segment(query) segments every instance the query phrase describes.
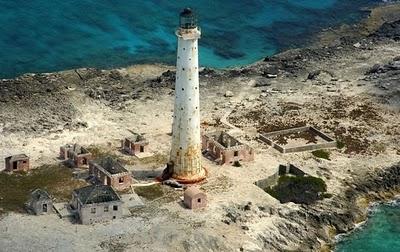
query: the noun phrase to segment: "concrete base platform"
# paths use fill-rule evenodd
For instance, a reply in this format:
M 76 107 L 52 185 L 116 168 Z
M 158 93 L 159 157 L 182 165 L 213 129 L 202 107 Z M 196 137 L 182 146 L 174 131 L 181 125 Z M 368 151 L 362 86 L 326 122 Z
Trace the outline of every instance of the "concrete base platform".
M 54 208 L 56 213 L 61 217 L 59 218 L 65 218 L 72 217 L 74 216 L 74 212 L 70 209 L 69 204 L 67 202 L 63 202 L 61 203 L 55 203 L 53 204 L 53 208 Z
M 135 153 L 134 156 L 140 159 L 150 157 L 154 155 L 154 153 L 150 152 L 144 152 L 140 153 Z
M 124 207 L 128 208 L 128 209 L 137 207 L 141 207 L 145 205 L 144 204 L 140 198 L 136 193 L 132 193 L 128 194 L 125 194 L 121 195 L 122 200 L 124 204 Z

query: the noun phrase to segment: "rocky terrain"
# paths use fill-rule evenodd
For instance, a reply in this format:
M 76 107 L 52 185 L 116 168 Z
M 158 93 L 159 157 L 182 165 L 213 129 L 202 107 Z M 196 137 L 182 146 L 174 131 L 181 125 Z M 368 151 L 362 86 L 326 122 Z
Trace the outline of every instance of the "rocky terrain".
M 132 213 L 132 217 L 110 223 L 79 227 L 53 216 L 35 217 L 12 213 L 0 217 L 0 247 L 7 251 L 52 249 L 74 251 L 265 251 L 299 250 L 304 251 L 326 251 L 334 247 L 335 235 L 351 231 L 357 223 L 365 219 L 368 205 L 372 202 L 390 199 L 400 191 L 400 5 L 395 4 L 373 9 L 369 18 L 355 27 L 343 27 L 332 32 L 322 33 L 317 42 L 308 48 L 290 50 L 245 67 L 222 70 L 203 68 L 200 74 L 202 118 L 203 131 L 225 128 L 256 149 L 256 161 L 239 167 L 219 167 L 204 158 L 204 162 L 210 171 L 210 176 L 202 186 L 210 200 L 208 208 L 195 213 L 183 208 L 179 202 L 180 193 L 163 187 L 163 197 L 145 200 L 146 206 L 142 209 Z M 169 66 L 156 65 L 152 66 L 137 66 L 113 70 L 81 69 L 45 74 L 27 74 L 17 78 L 0 81 L 0 158 L 11 153 L 28 152 L 34 166 L 55 162 L 59 146 L 68 142 L 79 142 L 84 145 L 94 145 L 116 152 L 118 140 L 133 131 L 145 133 L 153 145 L 152 150 L 161 155 L 168 155 L 174 90 L 174 68 Z M 324 179 L 332 196 L 311 205 L 281 204 L 253 183 L 273 173 L 278 165 L 289 162 L 298 165 L 307 173 Z M 320 159 L 307 152 L 282 155 L 259 141 L 256 134 L 303 125 L 311 125 L 336 138 L 339 143 L 337 149 L 329 150 L 330 160 Z M 164 165 L 155 161 L 152 168 Z M 133 172 L 137 167 L 128 165 Z

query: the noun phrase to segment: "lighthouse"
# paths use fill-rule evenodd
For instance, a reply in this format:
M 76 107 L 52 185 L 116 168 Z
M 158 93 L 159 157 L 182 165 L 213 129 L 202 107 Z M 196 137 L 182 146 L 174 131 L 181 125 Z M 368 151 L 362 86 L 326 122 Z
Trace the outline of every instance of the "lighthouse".
M 205 171 L 201 164 L 201 154 L 200 117 L 199 86 L 198 51 L 198 40 L 201 34 L 194 11 L 186 7 L 180 14 L 180 18 L 179 27 L 175 33 L 178 39 L 175 88 L 175 97 L 173 121 L 172 132 L 172 141 L 170 157 L 168 169 L 172 177 L 178 181 L 185 183 L 194 183 L 202 180 L 206 177 Z

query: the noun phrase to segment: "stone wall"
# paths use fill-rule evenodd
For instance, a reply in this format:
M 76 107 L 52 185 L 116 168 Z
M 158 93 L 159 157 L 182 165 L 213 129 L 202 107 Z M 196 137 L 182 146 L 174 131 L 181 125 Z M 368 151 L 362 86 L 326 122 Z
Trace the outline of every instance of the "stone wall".
M 207 152 L 214 160 L 216 162 L 220 165 L 228 164 L 232 164 L 236 161 L 242 161 L 246 162 L 254 160 L 254 150 L 249 146 L 241 143 L 233 138 L 232 139 L 238 144 L 230 147 L 225 147 L 210 136 L 204 135 L 202 137 L 202 150 Z
M 263 189 L 277 185 L 280 176 L 283 176 L 289 174 L 296 176 L 304 176 L 307 174 L 299 168 L 291 164 L 286 164 L 288 165 L 279 165 L 279 166 L 273 174 L 264 179 L 259 180 L 254 183 L 254 184 Z
M 30 163 L 29 158 L 19 159 L 14 159 L 11 157 L 9 157 L 5 159 L 5 171 L 11 172 L 16 171 L 28 171 L 30 168 Z M 14 169 L 15 168 L 17 169 Z
M 300 127 L 272 132 L 259 135 L 259 138 L 264 142 L 276 149 L 282 153 L 290 153 L 307 151 L 311 151 L 321 149 L 331 148 L 335 148 L 337 144 L 335 140 L 322 132 L 311 126 Z M 303 132 L 305 131 L 309 131 L 318 136 L 322 138 L 326 142 L 322 143 L 310 144 L 305 145 L 296 147 L 285 147 L 275 143 L 272 139 L 273 137 L 285 135 L 293 133 Z

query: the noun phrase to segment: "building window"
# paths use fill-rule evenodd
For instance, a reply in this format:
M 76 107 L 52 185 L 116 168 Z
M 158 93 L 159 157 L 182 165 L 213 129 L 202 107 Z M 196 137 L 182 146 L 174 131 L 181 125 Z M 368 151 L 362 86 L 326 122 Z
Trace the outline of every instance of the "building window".
M 239 152 L 238 151 L 234 151 L 234 155 L 235 157 L 239 156 Z
M 117 211 L 118 210 L 118 206 L 116 205 L 114 205 L 113 208 L 114 211 Z
M 185 71 L 185 68 L 182 68 L 183 71 Z
M 91 213 L 94 214 L 96 213 L 96 208 L 91 208 Z
M 196 200 L 198 201 L 196 202 L 201 203 L 201 199 L 200 198 Z
M 42 208 L 43 212 L 47 212 L 47 204 L 43 204 Z
M 124 181 L 124 178 L 122 177 L 119 178 L 119 182 L 121 185 Z
M 140 146 L 140 152 L 144 152 L 144 146 Z
M 109 206 L 104 206 L 104 212 L 108 212 L 109 210 Z

